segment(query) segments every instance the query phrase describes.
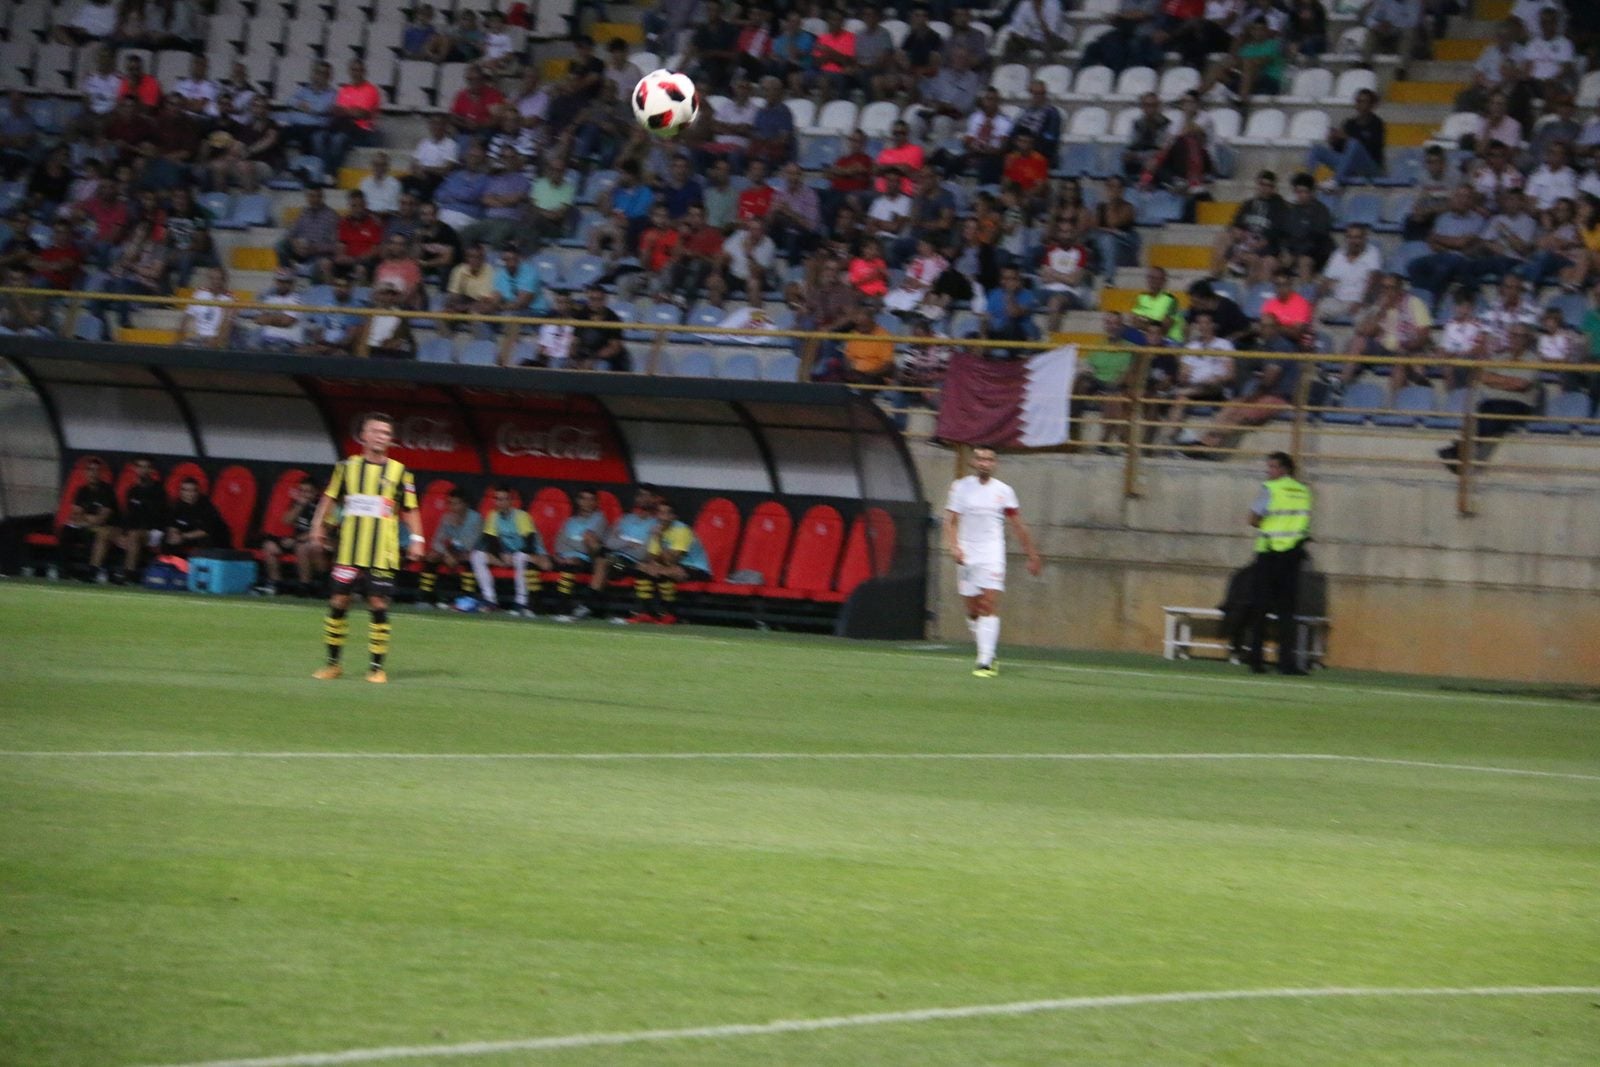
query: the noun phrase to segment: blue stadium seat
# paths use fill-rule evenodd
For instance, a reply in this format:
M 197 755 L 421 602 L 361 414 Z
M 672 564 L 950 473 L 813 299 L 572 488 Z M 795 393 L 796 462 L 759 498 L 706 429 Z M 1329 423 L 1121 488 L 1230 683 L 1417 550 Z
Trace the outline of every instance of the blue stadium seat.
M 1272 285 L 1265 283 L 1261 283 L 1251 288 L 1240 303 L 1246 317 L 1255 320 L 1260 318 L 1262 308 L 1265 302 L 1273 296 L 1275 291 Z
M 617 171 L 612 170 L 597 170 L 589 175 L 577 200 L 578 204 L 595 204 L 599 202 L 600 198 L 616 184 L 618 177 Z
M 225 229 L 243 228 L 231 220 L 233 204 L 230 196 L 227 192 L 214 191 L 202 194 L 198 199 L 200 204 L 211 217 L 214 228 Z
M 1351 409 L 1373 409 L 1386 407 L 1385 391 L 1382 386 L 1368 382 L 1357 382 L 1346 391 L 1340 406 Z M 1321 412 L 1322 421 L 1326 423 L 1357 425 L 1365 423 L 1370 416 L 1360 410 L 1350 411 L 1335 411 Z
M 1091 176 L 1096 161 L 1096 145 L 1089 143 L 1075 142 L 1063 145 L 1061 168 L 1062 173 L 1067 176 L 1081 178 Z
M 605 262 L 596 256 L 585 254 L 577 257 L 571 262 L 567 272 L 567 279 L 572 288 L 577 289 L 585 288 L 603 277 L 607 269 Z
M 1372 227 L 1376 233 L 1399 233 L 1403 231 L 1405 220 L 1416 200 L 1416 193 L 1411 191 L 1403 191 L 1390 195 L 1385 202 L 1378 222 Z
M 1374 227 L 1379 223 L 1384 205 L 1381 195 L 1369 191 L 1347 192 L 1344 197 L 1338 213 L 1340 227 L 1347 227 L 1354 224 L 1363 224 L 1369 227 Z
M 1546 404 L 1542 419 L 1525 424 L 1528 431 L 1532 433 L 1558 435 L 1571 434 L 1576 428 L 1574 421 L 1589 418 L 1592 403 L 1586 394 L 1578 392 L 1562 392 Z
M 1408 273 L 1409 266 L 1415 260 L 1430 253 L 1430 249 L 1426 242 L 1420 241 L 1408 241 L 1400 245 L 1390 256 L 1386 264 L 1386 269 L 1403 275 Z
M 438 363 L 453 363 L 455 359 L 455 347 L 453 338 L 446 336 L 433 336 L 423 340 L 419 346 L 418 353 L 419 362 Z
M 1386 174 L 1372 180 L 1374 185 L 1386 187 L 1407 187 L 1417 185 L 1423 172 L 1423 147 L 1407 147 L 1405 148 L 1387 148 L 1385 154 Z
M 683 377 L 708 378 L 715 377 L 715 362 L 710 354 L 702 351 L 690 351 L 672 359 L 669 373 L 674 376 Z
M 494 366 L 497 362 L 499 342 L 486 339 L 476 339 L 467 342 L 462 348 L 459 355 L 459 362 L 464 365 L 483 366 Z
M 687 323 L 693 326 L 706 326 L 715 327 L 719 326 L 725 317 L 725 312 L 713 306 L 701 304 L 695 307 L 688 316 Z
M 731 380 L 759 380 L 761 376 L 761 362 L 756 356 L 748 354 L 740 354 L 728 358 L 723 361 L 718 377 Z
M 82 310 L 77 316 L 74 326 L 74 338 L 80 340 L 94 342 L 105 340 L 105 325 L 100 316 Z
M 229 217 L 230 222 L 240 227 L 268 227 L 272 225 L 272 218 L 270 200 L 265 194 L 242 194 L 235 198 Z
M 569 287 L 564 274 L 564 260 L 560 255 L 552 251 L 536 253 L 532 258 L 542 286 L 553 289 L 565 289 Z
M 792 382 L 797 380 L 800 368 L 800 361 L 798 357 L 791 354 L 785 354 L 767 358 L 761 368 L 761 376 L 763 380 L 775 382 Z
M 1435 414 L 1423 418 L 1424 426 L 1430 429 L 1459 430 L 1462 424 L 1470 394 L 1466 388 L 1451 389 L 1442 402 L 1435 405 Z
M 1381 414 L 1373 417 L 1374 424 L 1379 426 L 1402 427 L 1414 427 L 1420 425 L 1424 417 L 1434 410 L 1434 393 L 1432 387 L 1421 385 L 1410 385 L 1399 390 L 1392 406 L 1397 410 L 1393 413 Z
M 1572 329 L 1581 329 L 1589 308 L 1588 298 L 1582 293 L 1563 293 L 1546 306 L 1560 311 L 1565 324 Z

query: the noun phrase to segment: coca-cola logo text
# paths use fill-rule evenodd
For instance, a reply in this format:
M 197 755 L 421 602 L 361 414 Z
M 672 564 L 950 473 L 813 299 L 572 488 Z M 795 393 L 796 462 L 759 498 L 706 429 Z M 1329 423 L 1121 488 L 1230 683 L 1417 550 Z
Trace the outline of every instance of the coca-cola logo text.
M 523 456 L 595 462 L 602 458 L 603 453 L 595 431 L 571 425 L 555 425 L 545 429 L 529 429 L 512 422 L 501 422 L 495 431 L 495 446 L 500 453 L 508 457 Z
M 400 420 L 396 428 L 394 444 L 403 449 L 425 452 L 454 453 L 457 448 L 457 443 L 448 420 L 422 416 L 409 416 Z M 352 418 L 350 426 L 350 437 L 359 442 L 362 424 L 366 416 L 361 414 Z

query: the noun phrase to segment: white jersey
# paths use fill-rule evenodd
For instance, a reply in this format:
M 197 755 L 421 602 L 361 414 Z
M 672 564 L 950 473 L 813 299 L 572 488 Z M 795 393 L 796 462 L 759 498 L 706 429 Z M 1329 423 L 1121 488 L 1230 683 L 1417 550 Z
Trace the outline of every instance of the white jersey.
M 976 475 L 970 475 L 953 482 L 945 509 L 959 516 L 957 538 L 965 563 L 970 566 L 976 564 L 1003 568 L 1006 556 L 1005 535 L 1005 518 L 1019 510 L 1018 499 L 1012 487 L 994 478 L 982 483 Z

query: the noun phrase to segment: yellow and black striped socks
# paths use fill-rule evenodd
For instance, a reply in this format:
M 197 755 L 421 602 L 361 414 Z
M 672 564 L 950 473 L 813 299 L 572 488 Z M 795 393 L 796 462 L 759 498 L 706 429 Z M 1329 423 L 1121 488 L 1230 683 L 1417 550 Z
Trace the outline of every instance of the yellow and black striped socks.
M 427 603 L 437 603 L 436 588 L 439 576 L 436 570 L 424 569 L 421 573 L 419 579 L 419 592 L 423 600 Z
M 641 576 L 635 579 L 634 589 L 641 615 L 647 612 L 654 594 L 655 584 L 649 577 Z
M 677 595 L 677 582 L 672 580 L 661 580 L 657 585 L 657 594 L 658 614 L 670 614 L 674 611 Z
M 324 631 L 327 650 L 327 658 L 330 665 L 338 665 L 349 628 L 346 609 L 331 608 L 324 621 Z
M 369 639 L 370 669 L 377 670 L 383 667 L 384 659 L 389 649 L 392 627 L 388 620 L 388 610 L 373 609 L 370 614 Z

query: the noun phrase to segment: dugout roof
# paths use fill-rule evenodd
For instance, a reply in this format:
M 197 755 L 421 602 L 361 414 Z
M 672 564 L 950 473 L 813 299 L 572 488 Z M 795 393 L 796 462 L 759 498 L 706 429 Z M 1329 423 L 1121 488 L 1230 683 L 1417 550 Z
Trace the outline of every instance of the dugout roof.
M 95 450 L 324 466 L 355 450 L 354 431 L 363 412 L 383 410 L 397 419 L 395 456 L 420 471 L 618 484 L 646 482 L 686 488 L 922 504 L 919 481 L 901 435 L 877 405 L 841 386 L 445 365 L 49 340 L 0 336 L 0 354 L 14 363 L 38 391 L 63 454 Z

